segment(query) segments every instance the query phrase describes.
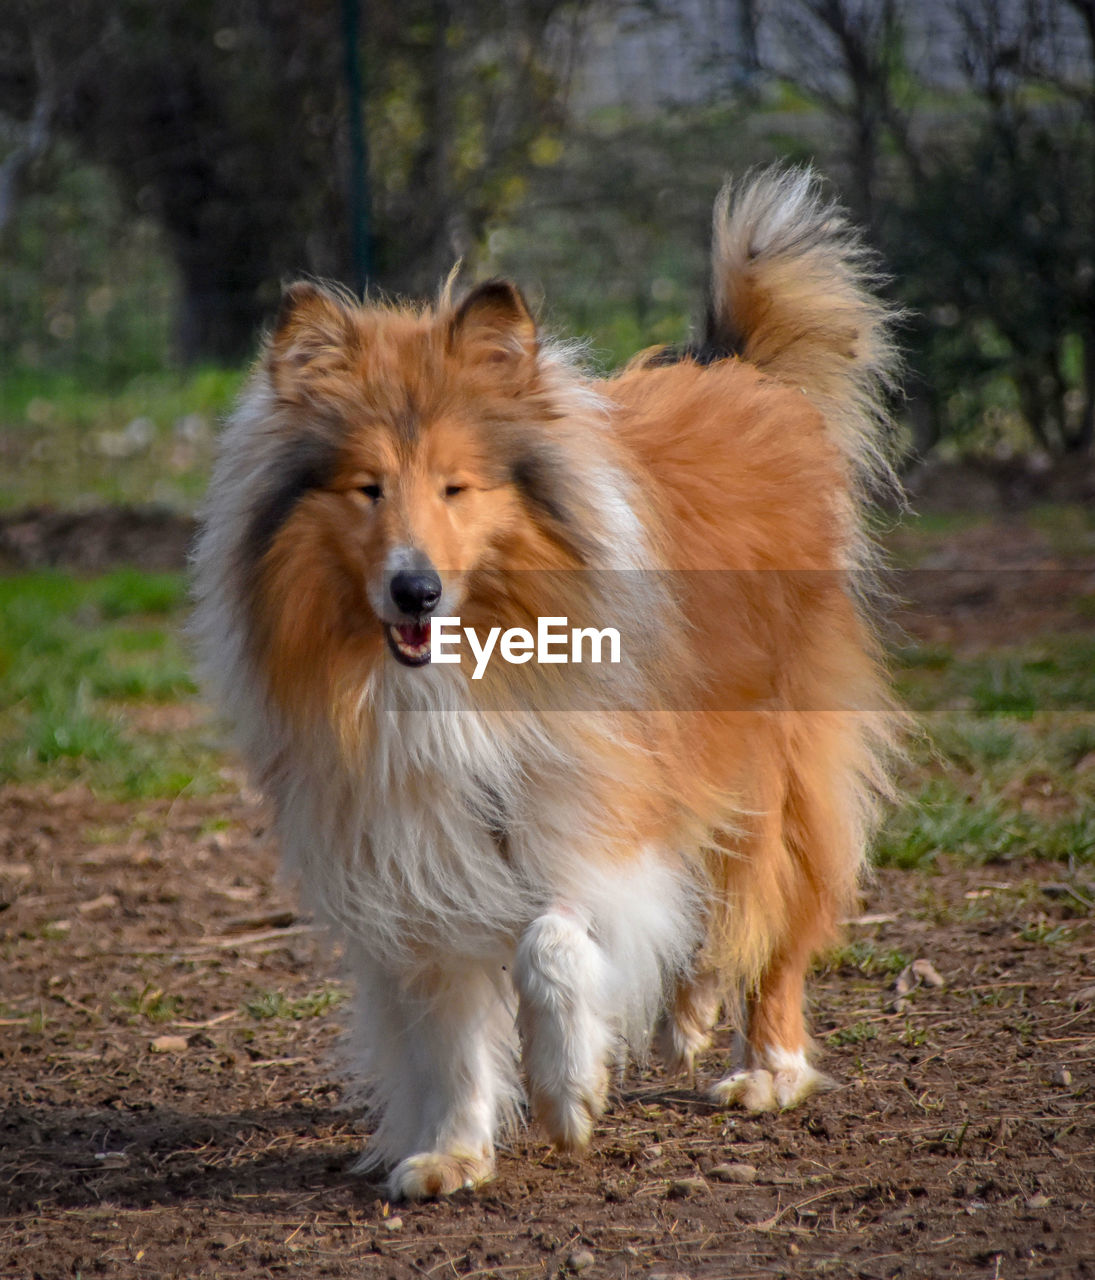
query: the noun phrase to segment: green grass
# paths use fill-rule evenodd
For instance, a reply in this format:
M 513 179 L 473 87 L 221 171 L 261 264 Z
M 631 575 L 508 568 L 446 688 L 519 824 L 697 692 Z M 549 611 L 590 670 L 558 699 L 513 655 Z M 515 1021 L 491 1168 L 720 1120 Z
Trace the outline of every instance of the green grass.
M 278 991 L 262 991 L 244 1004 L 244 1011 L 253 1018 L 261 1021 L 286 1019 L 295 1021 L 320 1016 L 337 1007 L 347 998 L 347 993 L 339 987 L 325 986 L 305 996 L 293 999 Z
M 160 503 L 184 510 L 193 509 L 206 487 L 218 421 L 230 406 L 242 380 L 242 371 L 208 368 L 185 372 L 144 373 L 107 388 L 90 387 L 86 379 L 72 374 L 17 371 L 0 383 L 0 441 L 4 450 L 4 467 L 0 475 L 0 511 L 45 504 L 63 508 L 106 503 Z
M 915 649 L 901 651 L 898 684 L 926 732 L 912 744 L 911 758 L 899 782 L 906 801 L 889 819 L 876 844 L 876 858 L 881 864 L 907 868 L 929 868 L 941 855 L 973 862 L 1005 861 L 1025 855 L 1080 864 L 1095 862 L 1095 639 L 1085 635 L 1041 636 L 1036 643 L 973 655 L 951 656 L 937 646 L 923 654 Z
M 876 860 L 883 865 L 928 870 L 943 858 L 978 864 L 1034 857 L 1075 865 L 1095 864 L 1095 638 L 1083 633 L 1041 636 L 1035 641 L 973 654 L 938 645 L 906 647 L 893 655 L 899 687 L 925 731 L 913 742 L 897 783 L 903 800 L 876 840 Z M 108 797 L 136 798 L 222 791 L 223 747 L 201 716 L 180 629 L 186 610 L 184 575 L 120 571 L 86 581 L 57 571 L 0 578 L 0 780 L 64 786 L 77 781 Z M 848 957 L 849 964 L 883 966 L 884 957 Z
M 197 703 L 179 628 L 185 613 L 185 582 L 182 574 L 144 574 L 120 571 L 87 581 L 52 571 L 0 578 L 0 778 L 16 782 L 85 783 L 100 793 L 129 798 L 177 795 L 183 791 L 205 793 L 224 787 L 219 777 L 220 757 L 196 713 L 193 725 L 156 727 L 156 708 Z
M 1095 713 L 1095 634 L 1042 635 L 1036 642 L 1002 647 L 983 654 L 958 656 L 942 645 L 901 647 L 894 654 L 898 688 L 906 703 L 916 711 L 970 711 L 985 717 L 999 712 L 1029 720 L 1038 711 Z
M 977 653 L 956 653 L 946 645 L 908 645 L 893 654 L 898 689 L 925 732 L 912 743 L 911 758 L 899 781 L 905 804 L 890 818 L 877 841 L 876 856 L 881 864 L 909 868 L 928 868 L 941 856 L 980 863 L 1030 856 L 1076 863 L 1095 863 L 1095 636 L 1082 633 L 1041 635 L 1033 640 Z M 1046 519 L 1072 529 L 1070 519 L 1056 508 L 1043 513 Z
M 181 997 L 164 993 L 162 989 L 155 988 L 149 983 L 140 991 L 112 996 L 112 1004 L 128 1021 L 133 1022 L 143 1019 L 155 1024 L 174 1021 L 180 1016 L 183 1005 Z
M 843 969 L 855 970 L 864 977 L 883 976 L 896 976 L 911 963 L 913 957 L 896 949 L 881 947 L 872 939 L 858 939 L 833 949 L 820 960 L 821 968 L 828 971 L 837 971 Z
M 872 1023 L 866 1022 L 859 1022 L 830 1033 L 827 1038 L 829 1044 L 836 1047 L 859 1044 L 876 1039 L 879 1033 L 878 1027 Z

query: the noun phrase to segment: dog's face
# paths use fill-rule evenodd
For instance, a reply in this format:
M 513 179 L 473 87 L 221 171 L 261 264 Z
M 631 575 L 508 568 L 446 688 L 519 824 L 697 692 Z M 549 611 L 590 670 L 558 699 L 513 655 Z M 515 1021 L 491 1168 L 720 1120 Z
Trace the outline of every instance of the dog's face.
M 481 583 L 501 564 L 553 565 L 564 554 L 566 522 L 558 475 L 549 464 L 551 407 L 541 388 L 536 328 L 516 288 L 502 281 L 480 286 L 457 309 L 421 313 L 355 306 L 306 283 L 289 289 L 266 353 L 266 371 L 280 406 L 278 488 L 256 515 L 260 630 L 270 638 L 274 665 L 291 668 L 308 646 L 347 645 L 369 660 L 388 658 L 411 668 L 430 661 L 430 617 L 460 615 L 477 574 Z

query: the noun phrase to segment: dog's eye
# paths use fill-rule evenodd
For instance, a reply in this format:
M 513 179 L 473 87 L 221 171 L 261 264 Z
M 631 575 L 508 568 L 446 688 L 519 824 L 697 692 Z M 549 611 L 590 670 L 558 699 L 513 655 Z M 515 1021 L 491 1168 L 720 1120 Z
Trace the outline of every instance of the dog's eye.
M 468 486 L 459 484 L 448 484 L 444 490 L 446 498 L 451 498 L 463 493 Z
M 360 492 L 374 502 L 378 500 L 382 497 L 382 489 L 380 485 L 375 483 L 360 486 Z

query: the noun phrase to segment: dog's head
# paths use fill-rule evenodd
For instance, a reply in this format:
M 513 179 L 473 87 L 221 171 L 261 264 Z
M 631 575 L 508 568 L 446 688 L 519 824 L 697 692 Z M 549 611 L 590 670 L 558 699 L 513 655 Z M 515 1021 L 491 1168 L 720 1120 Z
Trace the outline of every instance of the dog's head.
M 459 305 L 444 303 L 434 311 L 360 305 L 307 282 L 288 288 L 258 374 L 266 411 L 258 447 L 270 451 L 266 491 L 254 497 L 249 535 L 257 629 L 270 658 L 288 680 L 300 681 L 303 655 L 338 647 L 374 661 L 388 659 L 412 668 L 430 662 L 430 617 L 460 614 L 477 589 L 481 595 L 504 570 L 573 568 L 582 562 L 582 519 L 558 431 L 565 413 L 551 387 L 535 322 L 515 285 L 495 280 L 475 288 Z

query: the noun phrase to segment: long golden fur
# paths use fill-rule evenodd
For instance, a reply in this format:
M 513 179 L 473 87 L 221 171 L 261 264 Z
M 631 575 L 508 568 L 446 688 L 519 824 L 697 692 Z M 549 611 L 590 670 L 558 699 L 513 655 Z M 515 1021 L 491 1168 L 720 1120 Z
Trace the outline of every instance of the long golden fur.
M 554 1143 L 580 1148 L 603 1104 L 617 1036 L 638 1043 L 654 1032 L 672 1065 L 691 1071 L 723 1004 L 739 1011 L 746 1058 L 712 1093 L 755 1109 L 796 1103 L 816 1087 L 802 1015 L 804 973 L 854 898 L 897 721 L 860 589 L 871 560 L 861 521 L 866 488 L 886 470 L 884 399 L 894 366 L 886 308 L 874 297 L 862 247 L 807 173 L 769 171 L 722 195 L 716 207 L 709 329 L 693 349 L 644 351 L 619 376 L 592 382 L 541 335 L 514 285 L 495 280 L 431 308 L 365 305 L 305 282 L 292 287 L 223 445 L 196 559 L 197 628 L 206 674 L 275 810 L 286 860 L 314 911 L 340 935 L 358 991 L 354 1066 L 379 1121 L 366 1161 L 390 1165 L 393 1194 L 436 1195 L 492 1176 L 494 1135 L 526 1095 Z M 430 660 L 427 619 L 447 613 L 481 633 L 563 616 L 574 626 L 619 629 L 624 657 L 617 666 L 492 662 L 481 676 Z

